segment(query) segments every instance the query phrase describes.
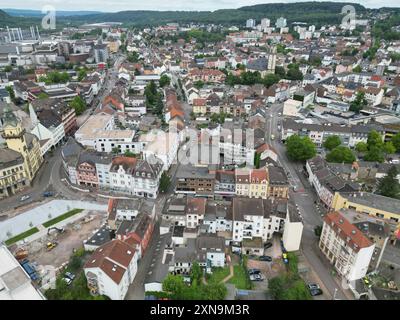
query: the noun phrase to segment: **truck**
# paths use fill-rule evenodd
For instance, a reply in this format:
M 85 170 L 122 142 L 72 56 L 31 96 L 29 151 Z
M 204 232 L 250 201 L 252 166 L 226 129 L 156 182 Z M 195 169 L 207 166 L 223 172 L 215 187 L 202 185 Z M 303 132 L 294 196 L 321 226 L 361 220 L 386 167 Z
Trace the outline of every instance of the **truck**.
M 29 260 L 25 259 L 20 262 L 21 265 L 25 271 L 33 281 L 38 280 L 38 277 L 36 271 L 33 266 L 29 263 Z

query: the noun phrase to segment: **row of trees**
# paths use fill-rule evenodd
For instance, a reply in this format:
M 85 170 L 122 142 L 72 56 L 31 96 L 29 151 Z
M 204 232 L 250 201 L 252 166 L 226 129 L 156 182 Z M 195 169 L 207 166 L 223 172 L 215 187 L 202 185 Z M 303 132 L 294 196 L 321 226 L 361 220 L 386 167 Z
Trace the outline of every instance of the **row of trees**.
M 162 116 L 164 107 L 163 100 L 162 102 L 163 97 L 162 93 L 157 90 L 157 86 L 154 81 L 151 81 L 146 87 L 144 92 L 146 97 L 146 106 L 154 111 L 152 112 L 158 116 Z
M 394 140 L 396 145 L 400 147 L 400 135 L 395 137 L 392 141 L 384 142 L 381 134 L 374 130 L 372 130 L 368 135 L 367 143 L 360 142 L 354 147 L 359 152 L 364 153 L 364 160 L 369 161 L 384 162 L 386 155 L 396 153 L 396 148 L 393 142 Z
M 43 82 L 47 85 L 53 84 L 66 83 L 70 80 L 69 74 L 67 72 L 63 72 L 53 71 L 48 73 L 46 74 L 48 75 L 39 77 L 39 81 L 42 82 Z
M 226 83 L 231 86 L 238 85 L 247 85 L 262 84 L 267 87 L 269 87 L 276 83 L 278 83 L 281 79 L 294 80 L 294 81 L 303 79 L 303 75 L 299 68 L 299 64 L 295 63 L 288 64 L 288 71 L 286 72 L 285 68 L 280 66 L 276 66 L 274 74 L 268 74 L 264 77 L 261 76 L 260 72 L 257 71 L 255 72 L 246 71 L 241 73 L 240 76 L 235 76 L 231 73 L 227 74 Z M 240 69 L 245 67 L 241 65 L 237 67 Z

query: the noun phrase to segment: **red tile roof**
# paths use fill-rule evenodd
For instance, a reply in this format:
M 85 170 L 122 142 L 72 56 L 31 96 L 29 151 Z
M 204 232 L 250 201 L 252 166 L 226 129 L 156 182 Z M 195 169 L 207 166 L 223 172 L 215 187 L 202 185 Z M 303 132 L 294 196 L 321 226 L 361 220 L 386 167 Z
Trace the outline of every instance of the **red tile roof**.
M 325 216 L 324 220 L 336 233 L 342 239 L 347 242 L 350 247 L 357 252 L 362 248 L 370 247 L 373 243 L 355 226 L 351 223 L 339 212 L 335 211 L 330 213 Z
M 112 240 L 95 250 L 84 266 L 84 268 L 99 268 L 111 278 L 115 283 L 119 284 L 126 270 L 134 257 L 136 253 L 135 249 L 131 246 L 123 241 L 117 240 Z

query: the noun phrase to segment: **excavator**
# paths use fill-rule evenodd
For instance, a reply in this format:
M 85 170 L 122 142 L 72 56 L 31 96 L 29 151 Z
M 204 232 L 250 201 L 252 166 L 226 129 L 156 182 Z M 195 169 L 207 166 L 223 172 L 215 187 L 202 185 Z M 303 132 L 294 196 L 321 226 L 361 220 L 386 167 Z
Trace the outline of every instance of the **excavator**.
M 65 232 L 65 229 L 63 228 L 52 227 L 48 228 L 47 236 L 48 235 L 49 235 L 51 230 L 54 230 L 52 229 L 59 231 L 57 232 L 61 233 Z

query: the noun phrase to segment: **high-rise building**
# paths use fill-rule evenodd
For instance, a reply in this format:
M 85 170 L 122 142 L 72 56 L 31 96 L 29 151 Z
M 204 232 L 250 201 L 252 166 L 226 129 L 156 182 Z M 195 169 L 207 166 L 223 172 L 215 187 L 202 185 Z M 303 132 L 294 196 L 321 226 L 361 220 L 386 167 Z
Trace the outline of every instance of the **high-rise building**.
M 287 20 L 285 18 L 281 17 L 277 19 L 276 24 L 275 23 L 276 28 L 285 28 L 287 25 Z
M 267 28 L 271 27 L 270 26 L 270 21 L 271 23 L 270 19 L 266 18 L 263 18 L 261 21 L 261 27 L 262 29 Z
M 254 28 L 256 25 L 256 20 L 254 19 L 248 19 L 246 22 L 246 28 Z

